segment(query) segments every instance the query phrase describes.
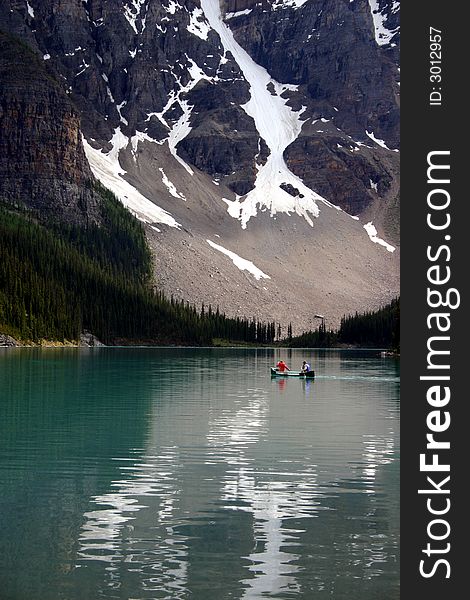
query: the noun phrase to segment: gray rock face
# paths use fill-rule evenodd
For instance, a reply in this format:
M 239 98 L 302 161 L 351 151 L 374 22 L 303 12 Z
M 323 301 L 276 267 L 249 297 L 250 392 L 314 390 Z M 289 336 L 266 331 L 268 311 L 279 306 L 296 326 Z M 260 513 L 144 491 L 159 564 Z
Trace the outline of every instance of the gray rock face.
M 239 105 L 249 101 L 248 87 L 244 81 L 237 89 L 232 83 L 215 86 L 207 81 L 203 81 L 188 94 L 188 100 L 191 105 L 197 106 L 198 110 L 191 122 L 192 130 L 180 143 L 178 147 L 181 156 L 189 163 L 215 177 L 223 179 L 225 184 L 237 194 L 244 195 L 253 187 L 255 179 L 255 156 L 257 155 L 260 139 L 254 128 L 253 121 Z
M 335 203 L 352 215 L 359 215 L 373 200 L 376 195 L 383 197 L 389 192 L 393 180 L 398 170 L 398 163 L 393 164 L 377 160 L 376 154 L 370 151 L 354 152 L 354 146 L 346 143 L 344 139 L 334 134 L 330 136 L 324 135 L 319 136 L 311 135 L 300 136 L 287 150 L 286 155 L 287 163 L 293 172 L 300 176 L 307 185 L 316 190 L 325 198 L 333 198 Z M 310 168 L 313 162 L 315 169 Z
M 96 336 L 89 332 L 85 331 L 80 336 L 80 341 L 79 343 L 80 347 L 106 347 Z
M 52 0 L 36 2 L 29 3 L 33 7 L 34 17 L 13 2 L 7 2 L 0 24 L 26 40 L 44 56 L 48 56 L 71 98 L 80 111 L 84 134 L 105 147 L 118 127 L 129 137 L 142 130 L 158 141 L 181 116 L 181 105 L 184 100 L 196 105 L 191 135 L 182 148 L 186 157 L 208 173 L 225 177 L 241 166 L 247 181 L 233 180 L 233 188 L 238 190 L 253 183 L 254 158 L 257 153 L 259 138 L 253 123 L 239 106 L 249 99 L 248 85 L 242 79 L 239 68 L 229 57 L 223 61 L 218 37 L 212 32 L 204 39 L 204 18 L 197 19 L 199 2 L 188 1 L 177 3 L 146 0 L 135 2 L 116 0 L 83 2 L 79 0 Z M 201 69 L 205 75 L 196 88 L 180 93 L 191 81 L 191 68 Z M 208 84 L 208 78 L 220 80 L 220 85 Z M 240 135 L 233 134 L 234 124 L 240 125 Z
M 19 342 L 12 337 L 8 335 L 0 333 L 0 347 L 16 347 L 20 345 Z
M 97 202 L 90 188 L 92 175 L 83 150 L 78 113 L 53 74 L 36 55 L 16 40 L 0 31 L 0 197 L 10 203 L 36 210 L 41 216 L 80 222 L 98 219 Z
M 376 42 L 374 24 L 368 0 L 356 0 L 349 2 L 334 0 L 310 0 L 298 9 L 286 5 L 273 11 L 266 8 L 282 4 L 282 0 L 243 2 L 224 0 L 226 12 L 244 11 L 243 7 L 252 11 L 232 18 L 228 21 L 239 43 L 279 82 L 299 85 L 299 97 L 295 102 L 308 108 L 304 115 L 312 116 L 312 121 L 322 118 L 334 121 L 335 132 L 326 132 L 304 128 L 303 135 L 288 148 L 286 157 L 293 171 L 317 191 L 349 212 L 357 214 L 373 201 L 369 181 L 382 180 L 378 196 L 385 197 L 391 180 L 397 178 L 397 167 L 391 170 L 383 164 L 380 148 L 372 143 L 367 131 L 393 149 L 399 148 L 398 32 L 384 47 Z M 382 2 L 380 9 L 391 17 L 383 22 L 392 29 L 399 27 L 398 12 L 392 13 L 393 2 Z M 372 153 L 364 153 L 354 144 L 350 144 L 351 140 L 376 147 Z M 345 156 L 352 148 L 359 151 L 352 156 Z M 352 147 L 344 151 L 345 144 Z M 357 178 L 358 171 L 364 174 Z
M 105 148 L 117 128 L 130 138 L 139 130 L 159 142 L 182 115 L 182 102 L 193 107 L 189 121 L 191 132 L 176 144 L 179 152 L 186 161 L 221 181 L 240 196 L 253 187 L 262 142 L 251 118 L 240 107 L 250 99 L 249 87 L 230 53 L 225 54 L 216 33 L 208 28 L 198 0 L 171 1 L 81 0 L 32 0 L 27 8 L 26 3 L 4 2 L 0 15 L 0 26 L 20 36 L 49 59 L 81 115 L 84 134 Z M 277 81 L 300 86 L 289 102 L 306 108 L 304 134 L 287 149 L 286 158 L 294 172 L 334 203 L 355 214 L 371 204 L 377 196 L 385 199 L 390 186 L 386 182 L 397 178 L 397 168 L 391 170 L 382 161 L 383 150 L 366 135 L 367 130 L 391 149 L 399 148 L 398 69 L 398 30 L 385 45 L 376 42 L 373 16 L 368 0 L 309 0 L 297 9 L 284 0 L 222 0 L 223 11 L 236 14 L 227 20 L 238 41 Z M 399 13 L 393 0 L 379 0 L 379 16 L 386 27 L 393 31 L 398 28 Z M 320 118 L 333 119 L 337 140 L 318 131 L 308 131 L 308 123 Z M 346 157 L 343 147 L 349 135 L 354 142 L 374 146 L 373 151 L 364 153 L 357 145 L 354 155 Z M 369 181 L 382 180 L 377 194 L 371 194 Z M 203 76 L 193 88 L 191 78 L 196 70 Z M 343 184 L 349 178 L 354 182 L 344 190 Z

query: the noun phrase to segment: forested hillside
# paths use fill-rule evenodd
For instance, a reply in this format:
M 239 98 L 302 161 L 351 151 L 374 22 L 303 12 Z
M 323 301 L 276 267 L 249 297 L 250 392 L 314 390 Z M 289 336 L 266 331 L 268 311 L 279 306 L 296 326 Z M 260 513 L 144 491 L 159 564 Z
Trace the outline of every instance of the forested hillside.
M 142 227 L 111 193 L 98 185 L 97 190 L 101 196 L 101 225 L 65 225 L 54 221 L 42 224 L 33 219 L 28 212 L 13 211 L 7 204 L 0 206 L 0 331 L 22 340 L 38 341 L 42 339 L 65 340 L 77 340 L 84 329 L 90 331 L 105 343 L 211 344 L 214 337 L 226 339 L 264 343 L 273 341 L 275 334 L 274 322 L 268 325 L 244 319 L 228 319 L 217 310 L 197 310 L 195 306 L 167 298 L 151 283 L 151 258 Z
M 387 305 L 376 311 L 370 311 L 342 317 L 340 327 L 338 331 L 327 330 L 323 321 L 317 330 L 305 332 L 301 335 L 287 339 L 287 344 L 292 347 L 330 347 L 343 344 L 355 346 L 389 348 L 399 352 L 400 346 L 400 300 L 398 298 L 393 300 Z
M 399 350 L 400 346 L 400 302 L 398 298 L 391 301 L 391 303 L 377 311 L 372 311 L 359 314 L 351 315 L 342 319 L 340 328 L 338 334 L 339 341 L 346 344 L 350 343 L 364 346 L 368 345 L 378 347 L 391 348 Z

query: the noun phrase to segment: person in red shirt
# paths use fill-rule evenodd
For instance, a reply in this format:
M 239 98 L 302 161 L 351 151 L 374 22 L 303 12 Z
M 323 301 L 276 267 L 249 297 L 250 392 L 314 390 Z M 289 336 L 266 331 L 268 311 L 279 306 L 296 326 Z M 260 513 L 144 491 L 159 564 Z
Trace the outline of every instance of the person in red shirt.
M 277 368 L 280 372 L 284 372 L 285 370 L 290 371 L 290 370 L 286 363 L 282 360 L 280 360 L 276 365 Z

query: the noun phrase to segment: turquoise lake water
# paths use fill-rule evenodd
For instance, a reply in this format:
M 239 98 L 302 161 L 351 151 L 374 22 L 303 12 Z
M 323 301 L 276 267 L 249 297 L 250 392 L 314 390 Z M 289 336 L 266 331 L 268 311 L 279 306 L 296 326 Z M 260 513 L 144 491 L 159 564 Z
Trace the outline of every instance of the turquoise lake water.
M 399 599 L 399 363 L 374 351 L 332 351 L 265 349 L 98 348 L 94 349 L 0 349 L 0 600 L 196 599 L 207 600 L 275 598 L 282 599 L 388 600 Z M 270 378 L 269 367 L 283 357 L 291 368 L 299 368 L 303 359 L 308 359 L 317 373 L 315 381 Z

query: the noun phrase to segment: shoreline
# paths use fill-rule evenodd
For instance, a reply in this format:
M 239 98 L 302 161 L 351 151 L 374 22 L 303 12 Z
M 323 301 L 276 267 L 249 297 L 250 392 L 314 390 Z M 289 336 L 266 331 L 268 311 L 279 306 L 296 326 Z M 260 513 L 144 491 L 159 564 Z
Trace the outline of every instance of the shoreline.
M 230 346 L 191 346 L 172 344 L 148 344 L 106 345 L 102 344 L 98 346 L 80 345 L 76 343 L 67 343 L 54 342 L 47 343 L 8 345 L 4 345 L 0 343 L 0 351 L 10 349 L 14 350 L 23 349 L 40 349 L 75 350 L 92 349 L 96 348 L 101 349 L 180 349 L 211 349 L 221 351 L 230 350 L 276 349 L 285 351 L 294 350 L 323 351 L 330 352 L 339 351 L 343 352 L 354 351 L 372 352 L 377 353 L 378 357 L 400 359 L 400 353 L 394 353 L 386 351 L 382 348 L 362 347 L 342 347 L 338 346 L 326 348 L 318 347 L 291 348 L 288 346 L 245 346 L 236 345 Z
M 81 335 L 79 340 L 66 340 L 62 341 L 56 340 L 50 340 L 42 339 L 37 342 L 30 340 L 19 340 L 8 334 L 0 332 L 0 348 L 10 347 L 15 348 L 42 348 L 75 348 L 98 347 L 105 347 L 106 345 L 101 342 L 92 334 L 88 332 L 85 332 Z
M 0 332 L 0 349 L 5 348 L 68 348 L 72 349 L 91 348 L 197 348 L 234 349 L 273 348 L 288 350 L 303 349 L 278 343 L 261 345 L 253 344 L 246 344 L 216 339 L 212 345 L 203 346 L 191 345 L 184 345 L 176 343 L 159 343 L 149 340 L 129 340 L 121 339 L 115 344 L 104 344 L 95 336 L 87 331 L 81 334 L 80 340 L 66 340 L 62 341 L 41 339 L 37 342 L 16 339 L 10 335 Z M 379 353 L 382 358 L 400 358 L 400 352 L 389 348 L 341 344 L 337 346 L 325 347 L 304 347 L 307 349 L 337 351 L 357 350 L 372 351 Z

